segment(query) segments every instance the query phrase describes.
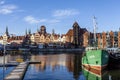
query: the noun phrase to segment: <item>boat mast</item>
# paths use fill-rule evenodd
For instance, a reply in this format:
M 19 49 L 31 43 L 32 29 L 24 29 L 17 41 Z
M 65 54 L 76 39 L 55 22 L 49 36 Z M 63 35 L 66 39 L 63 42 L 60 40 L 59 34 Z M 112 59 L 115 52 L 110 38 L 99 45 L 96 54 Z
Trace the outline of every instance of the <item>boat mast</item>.
M 94 30 L 93 28 L 94 36 L 94 40 L 96 43 L 96 27 L 97 29 L 96 17 L 94 15 L 93 20 L 93 24 Z

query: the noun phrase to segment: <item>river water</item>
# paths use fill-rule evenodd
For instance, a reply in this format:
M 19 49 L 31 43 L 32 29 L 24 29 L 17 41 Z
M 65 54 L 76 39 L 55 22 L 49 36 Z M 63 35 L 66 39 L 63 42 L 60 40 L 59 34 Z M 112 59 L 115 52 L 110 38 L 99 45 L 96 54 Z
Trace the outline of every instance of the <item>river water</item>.
M 87 71 L 84 69 L 83 69 L 81 64 L 82 52 L 80 53 L 36 53 L 28 55 L 27 54 L 21 55 L 7 55 L 6 57 L 6 61 L 13 61 L 17 59 L 17 58 L 21 58 L 25 60 L 29 60 L 40 61 L 42 62 L 39 64 L 33 64 L 29 65 L 29 66 L 26 73 L 24 77 L 24 80 L 120 80 L 120 71 L 119 67 L 118 69 L 106 69 L 103 73 L 102 75 L 97 75 L 88 71 Z M 9 68 L 7 72 L 10 72 L 11 68 Z M 2 73 L 2 72 L 0 73 L 1 75 Z

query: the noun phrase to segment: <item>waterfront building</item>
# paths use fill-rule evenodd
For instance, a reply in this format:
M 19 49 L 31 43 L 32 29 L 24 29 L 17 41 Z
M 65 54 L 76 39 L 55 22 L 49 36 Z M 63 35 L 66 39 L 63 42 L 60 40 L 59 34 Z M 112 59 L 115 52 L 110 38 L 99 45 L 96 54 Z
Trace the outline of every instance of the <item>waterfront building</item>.
M 120 32 L 114 31 L 116 32 L 111 31 L 109 32 L 96 33 L 97 47 L 100 48 L 114 47 L 119 47 L 120 45 L 120 40 L 119 35 L 120 37 Z M 91 43 L 92 45 L 93 39 L 93 33 L 90 33 L 89 31 L 89 41 L 88 39 L 90 45 Z
M 40 26 L 40 29 L 37 29 L 37 31 L 35 33 L 31 34 L 31 30 L 27 31 L 26 29 L 25 34 L 26 35 L 21 36 L 17 36 L 13 34 L 10 34 L 8 30 L 8 27 L 6 27 L 6 31 L 5 31 L 4 35 L 0 36 L 0 44 L 12 44 L 13 46 L 13 42 L 15 46 L 16 44 L 21 45 L 25 45 L 30 46 L 28 45 L 32 46 L 31 45 L 37 46 L 38 44 L 38 46 L 42 44 L 42 46 L 53 47 L 51 48 L 56 47 L 60 47 L 73 48 L 84 47 L 93 46 L 94 38 L 94 34 L 91 32 L 87 31 L 87 29 L 85 28 L 81 28 L 77 22 L 75 21 L 72 26 L 72 29 L 70 29 L 65 33 L 67 34 L 56 34 L 54 29 L 53 28 L 52 33 L 47 33 L 46 28 L 44 25 Z M 108 32 L 96 33 L 96 41 L 97 41 L 96 43 L 99 49 L 100 48 L 115 47 L 119 47 L 120 49 L 120 30 L 118 33 L 117 31 L 115 32 L 112 31 Z
M 120 30 L 118 33 L 118 48 L 120 48 Z
M 106 37 L 107 43 L 107 47 L 110 47 L 110 36 L 109 32 L 106 32 Z
M 73 29 L 69 29 L 67 33 L 66 34 L 66 42 L 68 43 L 72 43 L 73 41 Z
M 73 44 L 76 46 L 74 47 L 78 47 L 80 44 L 80 28 L 77 22 L 76 21 L 73 25 Z
M 80 28 L 80 27 L 77 22 L 74 22 L 73 27 L 73 29 L 69 29 L 67 33 L 66 34 L 66 42 L 73 44 L 74 44 L 75 47 L 84 47 L 86 43 L 84 45 L 85 40 L 86 41 L 88 40 L 84 39 L 84 33 L 88 31 L 87 30 L 86 28 Z
M 118 47 L 118 32 L 116 30 L 114 33 L 114 47 Z
M 0 36 L 0 44 L 1 44 L 5 45 L 14 43 L 19 44 L 21 44 L 23 41 L 25 37 L 26 36 L 16 36 L 12 34 L 9 34 L 8 29 L 8 27 L 6 27 L 6 33 L 5 31 L 4 35 Z M 13 46 L 14 46 L 14 45 L 13 44 Z
M 48 33 L 47 34 L 46 27 L 42 25 L 40 28 L 40 30 L 38 29 L 36 33 L 33 33 L 30 37 L 31 43 L 42 44 L 40 43 L 45 44 L 46 44 L 53 43 L 51 44 L 55 43 L 59 43 L 60 41 L 60 35 L 55 33 L 53 29 L 52 34 Z
M 97 42 L 98 45 L 99 50 L 101 47 L 101 36 L 99 32 L 97 35 L 98 43 Z
M 32 34 L 30 37 L 31 43 L 34 44 L 35 42 L 35 34 Z
M 83 46 L 86 47 L 89 45 L 89 32 L 86 31 L 83 35 L 83 40 L 84 38 L 83 42 Z
M 66 36 L 67 35 L 63 34 L 61 36 L 61 42 L 64 43 L 66 42 Z
M 23 36 L 12 36 L 8 38 L 7 42 L 10 43 L 14 43 L 12 42 L 19 44 L 21 44 L 23 41 L 25 37 Z
M 7 41 L 9 37 L 10 36 L 5 33 L 2 37 L 3 37 L 3 43 L 2 44 L 6 45 L 7 43 Z
M 102 48 L 106 48 L 106 33 L 104 31 L 102 34 Z
M 110 37 L 110 47 L 114 47 L 114 32 L 112 31 L 109 33 Z

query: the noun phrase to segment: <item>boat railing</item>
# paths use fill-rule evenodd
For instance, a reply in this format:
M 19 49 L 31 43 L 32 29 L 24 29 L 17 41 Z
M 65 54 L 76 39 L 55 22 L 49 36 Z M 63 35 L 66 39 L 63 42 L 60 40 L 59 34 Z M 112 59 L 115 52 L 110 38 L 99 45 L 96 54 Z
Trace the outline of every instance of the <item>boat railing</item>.
M 85 51 L 86 50 L 98 50 L 98 47 L 86 47 Z
M 107 50 L 108 52 L 113 54 L 114 53 L 120 53 L 120 49 L 116 48 L 106 48 L 106 52 Z

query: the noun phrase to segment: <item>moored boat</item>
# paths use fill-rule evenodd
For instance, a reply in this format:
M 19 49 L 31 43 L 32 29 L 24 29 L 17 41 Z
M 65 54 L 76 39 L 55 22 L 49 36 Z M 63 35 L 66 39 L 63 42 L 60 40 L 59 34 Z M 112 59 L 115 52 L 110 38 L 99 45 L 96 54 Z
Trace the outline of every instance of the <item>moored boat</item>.
M 115 48 L 111 47 L 113 48 L 106 48 L 107 52 L 108 50 L 109 56 L 109 63 L 112 64 L 119 64 L 120 62 L 120 49 L 119 48 Z
M 96 49 L 90 49 L 92 50 L 87 50 L 85 54 L 83 55 L 82 59 L 82 63 L 83 67 L 89 70 L 90 70 L 94 71 L 99 72 L 98 74 L 100 75 L 103 69 L 104 70 L 108 64 L 109 56 L 108 52 L 106 50 Z M 93 69 L 94 70 L 92 70 L 92 69 Z
M 97 44 L 98 40 L 96 37 L 96 30 L 97 24 L 95 20 L 96 19 L 94 15 L 93 19 L 94 27 L 94 31 L 93 29 L 94 33 L 94 36 L 93 34 L 94 39 L 92 40 L 92 44 L 89 44 L 90 47 L 86 47 L 86 49 L 85 53 L 82 58 L 82 63 L 83 67 L 89 70 L 93 69 L 93 71 L 100 72 L 97 74 L 101 74 L 101 73 L 106 67 L 108 65 L 109 55 L 107 51 L 102 49 L 98 49 L 98 42 Z
M 109 78 L 107 75 L 107 71 L 103 71 L 102 74 L 97 74 L 100 73 L 96 71 L 92 71 L 93 69 L 90 70 L 82 69 L 83 74 L 86 78 L 86 80 L 108 80 Z

